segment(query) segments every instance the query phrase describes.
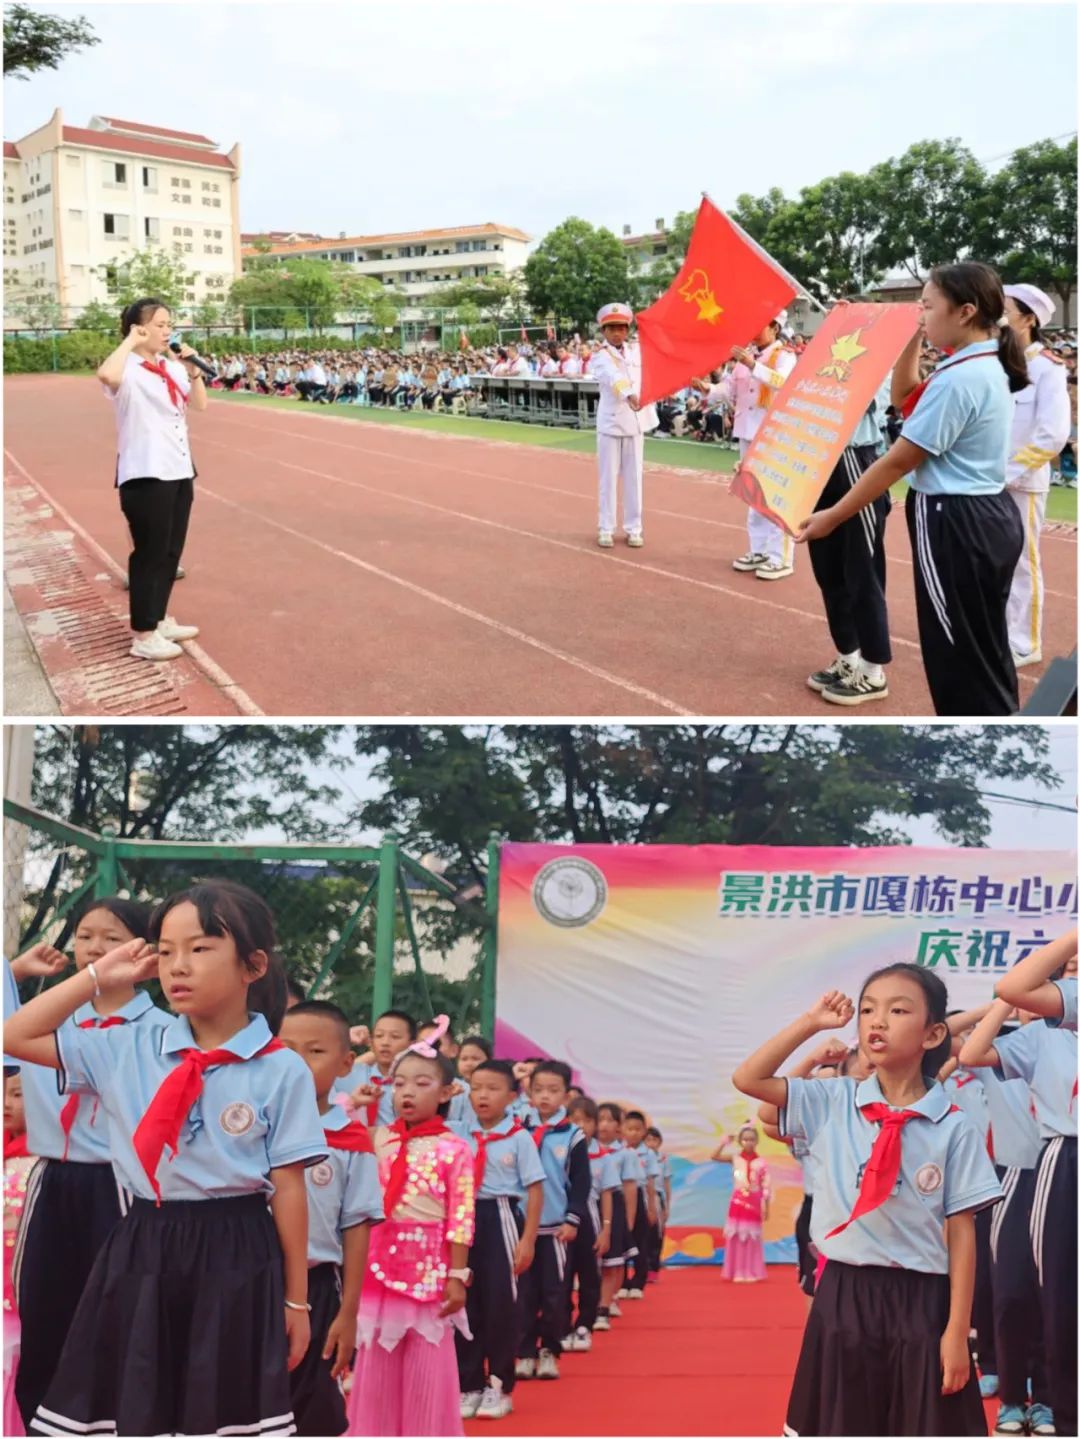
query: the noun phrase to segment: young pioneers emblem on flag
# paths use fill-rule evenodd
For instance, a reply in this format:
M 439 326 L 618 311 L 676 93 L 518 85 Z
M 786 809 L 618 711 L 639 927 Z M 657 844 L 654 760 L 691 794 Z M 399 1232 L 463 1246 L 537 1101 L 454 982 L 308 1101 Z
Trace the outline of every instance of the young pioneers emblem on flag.
M 575 857 L 552 860 L 540 870 L 533 883 L 533 899 L 538 912 L 551 924 L 565 928 L 587 926 L 602 912 L 607 900 L 607 885 L 604 876 L 597 866 L 586 860 Z

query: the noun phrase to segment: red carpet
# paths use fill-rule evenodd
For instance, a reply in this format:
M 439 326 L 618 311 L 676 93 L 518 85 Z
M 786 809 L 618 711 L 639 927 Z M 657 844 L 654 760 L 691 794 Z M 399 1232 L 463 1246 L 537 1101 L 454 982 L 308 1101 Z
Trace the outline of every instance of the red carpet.
M 559 1382 L 519 1381 L 514 1391 L 515 1413 L 504 1421 L 470 1421 L 465 1427 L 467 1435 L 604 1436 L 669 1435 L 717 1436 L 781 1435 L 788 1391 L 800 1345 L 806 1308 L 790 1266 L 774 1266 L 766 1282 L 734 1286 L 721 1281 L 718 1267 L 678 1268 L 665 1272 L 643 1301 L 622 1303 L 623 1318 L 614 1320 L 612 1331 L 594 1336 L 592 1353 L 564 1355 Z M 997 1405 L 987 1403 L 988 1430 Z

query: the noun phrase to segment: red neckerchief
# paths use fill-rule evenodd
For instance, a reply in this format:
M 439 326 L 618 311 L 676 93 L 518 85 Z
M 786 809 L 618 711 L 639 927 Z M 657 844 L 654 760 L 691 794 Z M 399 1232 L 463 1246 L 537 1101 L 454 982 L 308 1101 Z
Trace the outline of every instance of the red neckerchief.
M 374 1099 L 368 1101 L 366 1107 L 367 1125 L 372 1128 L 377 1122 L 378 1109 L 381 1097 L 377 1095 Z M 379 1088 L 389 1086 L 392 1082 L 392 1076 L 384 1077 L 377 1075 L 372 1075 L 367 1082 Z
M 409 1128 L 403 1118 L 388 1126 L 390 1133 L 396 1135 L 399 1141 L 398 1151 L 392 1163 L 384 1194 L 384 1213 L 387 1219 L 391 1218 L 405 1188 L 408 1168 L 408 1147 L 410 1140 L 450 1133 L 442 1117 L 436 1117 Z
M 566 1118 L 557 1124 L 544 1124 L 531 1131 L 538 1152 L 542 1147 L 543 1140 L 547 1133 L 564 1131 L 570 1127 L 570 1120 Z
M 860 1191 L 850 1215 L 845 1221 L 831 1230 L 825 1237 L 830 1238 L 846 1229 L 853 1221 L 883 1204 L 891 1196 L 900 1168 L 902 1128 L 912 1119 L 929 1117 L 916 1110 L 893 1110 L 887 1104 L 875 1102 L 860 1107 L 860 1113 L 871 1122 L 880 1122 L 881 1127 L 864 1170 Z M 950 1105 L 949 1113 L 959 1112 L 958 1106 Z
M 600 1146 L 596 1153 L 590 1153 L 590 1159 L 594 1161 L 602 1158 L 614 1152 L 614 1150 Z
M 159 365 L 155 365 L 146 359 L 142 363 L 143 368 L 159 376 L 166 384 L 170 399 L 176 409 L 182 411 L 185 398 L 182 391 L 169 372 L 163 360 Z
M 748 1191 L 751 1187 L 752 1173 L 753 1162 L 761 1157 L 755 1151 L 749 1155 L 740 1150 L 738 1157 L 743 1160 L 745 1168 L 745 1180 Z
M 67 1160 L 71 1133 L 76 1117 L 81 1097 L 77 1092 L 69 1097 L 60 1111 L 59 1121 L 64 1137 L 64 1146 L 62 1160 Z M 122 1016 L 112 1015 L 100 1020 L 94 1017 L 78 1022 L 78 1027 L 84 1029 L 99 1028 L 103 1029 L 120 1025 L 127 1022 Z M 90 1122 L 93 1123 L 96 1116 L 98 1102 L 96 1098 Z
M 325 1140 L 330 1148 L 345 1151 L 359 1153 L 373 1153 L 373 1147 L 368 1128 L 357 1120 L 339 1129 L 324 1129 Z
M 15 1135 L 4 1132 L 3 1156 L 5 1159 L 23 1157 L 28 1157 L 27 1142 L 27 1137 L 25 1132 Z
M 471 1131 L 477 1142 L 477 1151 L 474 1157 L 474 1171 L 475 1189 L 478 1194 L 484 1181 L 487 1161 L 487 1149 L 490 1144 L 508 1139 L 525 1128 L 516 1117 L 511 1128 L 503 1133 L 492 1133 L 481 1130 Z
M 954 1082 L 957 1089 L 961 1088 L 977 1079 L 977 1076 L 970 1074 L 956 1075 Z M 957 363 L 963 363 L 962 361 Z
M 920 382 L 899 408 L 903 419 L 908 419 L 914 411 L 927 387 L 934 378 L 944 370 L 939 365 L 924 381 Z M 984 358 L 997 358 L 996 352 L 985 352 L 977 355 L 968 356 L 955 362 L 956 365 Z M 951 365 L 945 369 L 952 369 Z
M 163 1152 L 167 1146 L 176 1155 L 181 1127 L 185 1118 L 203 1091 L 205 1071 L 212 1066 L 241 1063 L 284 1048 L 282 1041 L 274 1037 L 251 1057 L 240 1056 L 224 1048 L 206 1051 L 193 1047 L 180 1051 L 181 1062 L 162 1082 L 136 1128 L 132 1140 L 134 1150 L 148 1178 L 160 1208 L 161 1196 L 156 1172 Z

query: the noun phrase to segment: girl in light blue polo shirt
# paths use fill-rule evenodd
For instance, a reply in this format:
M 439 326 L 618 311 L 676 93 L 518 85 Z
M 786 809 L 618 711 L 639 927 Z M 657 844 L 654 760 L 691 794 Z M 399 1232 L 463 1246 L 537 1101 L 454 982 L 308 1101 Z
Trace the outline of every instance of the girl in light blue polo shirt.
M 916 385 L 918 353 L 911 345 L 898 363 L 895 389 L 909 390 L 903 434 L 835 505 L 811 515 L 801 528 L 800 540 L 820 540 L 910 474 L 911 492 L 905 506 L 913 554 L 919 634 L 927 680 L 937 715 L 1010 715 L 1018 709 L 1018 683 L 1007 631 L 1006 609 L 1014 571 L 1023 546 L 1023 525 L 1005 489 L 1013 409 L 1011 396 L 1029 384 L 1022 344 L 1004 319 L 1005 296 L 997 272 L 980 263 L 966 262 L 932 269 L 921 300 L 923 329 L 929 344 L 948 352 L 923 386 Z
M 164 900 L 151 917 L 150 938 L 121 945 L 29 1002 L 5 1023 L 6 1052 L 57 1071 L 60 1091 L 97 1097 L 107 1121 L 111 1156 L 120 1183 L 136 1196 L 98 1254 L 60 1356 L 55 1375 L 27 1430 L 33 1434 L 293 1434 L 288 1374 L 309 1346 L 305 1168 L 328 1155 L 309 1067 L 274 1036 L 285 1011 L 285 979 L 268 906 L 243 886 L 216 881 Z M 174 1018 L 163 1026 L 138 1023 L 82 1030 L 64 1023 L 82 1004 L 157 975 Z
M 985 1420 L 968 1343 L 975 1264 L 974 1211 L 1001 1199 L 1001 1188 L 975 1127 L 949 1100 L 935 1076 L 951 1050 L 945 985 L 933 972 L 903 962 L 875 972 L 864 982 L 857 1007 L 859 1048 L 875 1066 L 873 1076 L 860 1082 L 846 1077 L 823 1081 L 778 1078 L 776 1072 L 794 1050 L 822 1030 L 846 1027 L 856 1008 L 847 996 L 833 990 L 744 1061 L 732 1076 L 737 1089 L 780 1110 L 780 1132 L 809 1145 L 814 1175 L 813 1241 L 827 1261 L 817 1287 L 790 1396 L 785 1433 L 808 1435 L 986 1435 Z

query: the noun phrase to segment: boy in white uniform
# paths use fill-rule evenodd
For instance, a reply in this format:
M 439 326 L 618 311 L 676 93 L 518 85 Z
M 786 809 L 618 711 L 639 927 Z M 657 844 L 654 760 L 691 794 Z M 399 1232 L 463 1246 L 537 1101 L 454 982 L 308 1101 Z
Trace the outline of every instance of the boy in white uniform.
M 616 491 L 620 477 L 622 485 L 623 525 L 630 547 L 643 546 L 643 476 L 644 434 L 659 425 L 654 405 L 640 406 L 641 360 L 639 347 L 627 339 L 634 313 L 628 304 L 614 303 L 602 307 L 596 318 L 603 338 L 589 361 L 589 376 L 600 384 L 597 414 L 597 448 L 599 479 L 598 545 L 605 548 L 613 547 L 616 518 Z

